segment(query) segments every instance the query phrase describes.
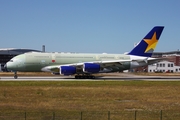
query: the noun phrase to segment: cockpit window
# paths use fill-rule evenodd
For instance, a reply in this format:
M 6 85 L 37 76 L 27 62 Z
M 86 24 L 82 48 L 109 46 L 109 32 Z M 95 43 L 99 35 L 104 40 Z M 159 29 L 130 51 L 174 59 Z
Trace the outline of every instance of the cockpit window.
M 10 62 L 13 62 L 13 60 L 10 60 Z

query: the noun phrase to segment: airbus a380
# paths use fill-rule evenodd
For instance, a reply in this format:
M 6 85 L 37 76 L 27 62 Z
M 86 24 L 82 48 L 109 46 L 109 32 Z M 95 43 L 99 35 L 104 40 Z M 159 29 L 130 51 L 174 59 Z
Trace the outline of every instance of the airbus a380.
M 48 72 L 59 73 L 63 75 L 75 75 L 76 80 L 77 79 L 84 78 L 91 78 L 89 79 L 95 78 L 92 74 L 101 73 L 116 72 L 131 69 L 140 67 L 155 63 L 164 59 L 160 58 L 153 58 L 151 57 L 154 50 L 157 44 L 161 34 L 164 28 L 163 26 L 155 26 L 139 43 L 139 44 L 134 47 L 129 53 L 125 54 L 93 54 L 71 53 L 50 53 L 34 52 L 26 53 L 16 56 L 9 61 L 5 66 L 6 66 L 8 70 L 15 72 L 14 77 L 16 80 L 17 78 L 17 71 L 26 72 L 37 72 L 44 71 Z

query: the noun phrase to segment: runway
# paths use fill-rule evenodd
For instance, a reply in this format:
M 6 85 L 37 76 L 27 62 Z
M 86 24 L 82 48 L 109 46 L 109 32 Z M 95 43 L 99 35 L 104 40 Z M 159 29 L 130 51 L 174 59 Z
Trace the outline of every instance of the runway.
M 13 75 L 12 77 L 1 76 L 0 79 L 0 81 L 106 81 L 104 80 L 109 81 L 126 81 L 130 80 L 139 81 L 180 81 L 180 76 L 141 76 L 137 75 L 139 76 L 133 75 L 135 76 L 110 76 L 96 77 L 96 79 L 75 79 L 74 76 L 47 76 L 49 77 L 43 76 L 34 76 L 36 77 L 28 76 L 22 76 L 24 77 L 19 76 L 18 79 L 14 79 Z

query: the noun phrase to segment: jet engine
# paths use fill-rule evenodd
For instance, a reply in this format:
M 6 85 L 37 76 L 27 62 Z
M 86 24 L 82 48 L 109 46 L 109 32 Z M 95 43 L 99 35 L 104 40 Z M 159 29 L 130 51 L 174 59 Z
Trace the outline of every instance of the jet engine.
M 68 75 L 72 75 L 76 73 L 76 68 L 72 66 L 61 66 L 59 69 L 60 74 Z
M 89 63 L 84 63 L 83 68 L 83 72 L 92 73 L 98 73 L 100 70 L 100 65 L 99 64 Z

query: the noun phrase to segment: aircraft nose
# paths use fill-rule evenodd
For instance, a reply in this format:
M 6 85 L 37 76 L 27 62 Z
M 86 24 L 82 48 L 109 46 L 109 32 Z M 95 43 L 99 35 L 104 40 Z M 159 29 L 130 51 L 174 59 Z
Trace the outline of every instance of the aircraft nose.
M 11 68 L 9 64 L 9 62 L 7 62 L 4 67 L 5 69 L 9 70 L 9 68 Z
M 12 63 L 8 62 L 7 62 L 5 66 L 5 69 L 9 71 L 16 69 L 15 68 L 15 67 Z

